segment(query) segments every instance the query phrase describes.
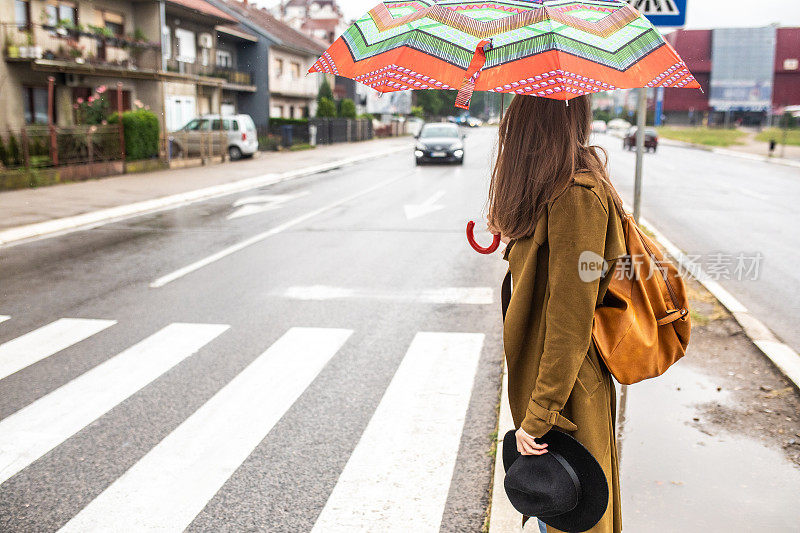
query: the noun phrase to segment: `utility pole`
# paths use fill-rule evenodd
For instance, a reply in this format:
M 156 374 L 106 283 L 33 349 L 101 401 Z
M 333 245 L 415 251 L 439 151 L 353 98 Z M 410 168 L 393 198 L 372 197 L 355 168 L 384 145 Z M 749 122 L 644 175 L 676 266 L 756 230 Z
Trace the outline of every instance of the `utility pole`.
M 634 209 L 633 214 L 635 222 L 639 223 L 641 212 L 641 200 L 642 190 L 643 168 L 644 149 L 647 105 L 647 88 L 640 88 L 638 95 L 637 129 L 636 142 L 636 162 L 635 173 L 634 196 Z

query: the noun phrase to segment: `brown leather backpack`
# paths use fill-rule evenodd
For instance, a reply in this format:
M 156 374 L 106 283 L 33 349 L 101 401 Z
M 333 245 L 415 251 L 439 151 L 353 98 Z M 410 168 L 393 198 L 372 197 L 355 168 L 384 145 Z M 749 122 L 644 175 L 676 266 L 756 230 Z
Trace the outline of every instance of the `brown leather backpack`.
M 661 375 L 685 354 L 690 335 L 691 325 L 685 285 L 677 269 L 664 255 L 656 244 L 639 228 L 630 215 L 624 213 L 622 220 L 628 255 L 617 260 L 609 287 L 602 304 L 595 311 L 592 335 L 596 346 L 609 371 L 621 384 L 631 384 Z

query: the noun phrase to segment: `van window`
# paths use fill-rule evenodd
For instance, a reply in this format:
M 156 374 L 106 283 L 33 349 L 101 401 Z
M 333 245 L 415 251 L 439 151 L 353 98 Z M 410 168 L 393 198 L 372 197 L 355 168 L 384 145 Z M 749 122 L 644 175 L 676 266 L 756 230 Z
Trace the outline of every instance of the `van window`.
M 183 129 L 189 131 L 206 131 L 209 129 L 210 121 L 207 119 L 194 119 L 187 124 Z
M 220 119 L 215 119 L 212 121 L 211 128 L 212 130 L 216 131 L 220 130 Z M 231 129 L 231 121 L 228 119 L 223 119 L 222 122 L 222 127 L 227 131 Z
M 232 123 L 232 131 L 239 131 L 239 124 L 237 120 L 233 120 Z
M 243 130 L 250 131 L 255 131 L 256 129 L 255 125 L 251 117 L 246 114 L 238 119 L 241 124 L 240 125 Z

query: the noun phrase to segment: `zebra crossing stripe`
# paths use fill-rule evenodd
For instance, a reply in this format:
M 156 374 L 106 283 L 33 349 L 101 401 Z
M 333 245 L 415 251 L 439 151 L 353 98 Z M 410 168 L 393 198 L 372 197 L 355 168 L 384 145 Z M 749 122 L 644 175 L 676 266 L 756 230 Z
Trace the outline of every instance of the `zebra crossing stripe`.
M 65 525 L 60 531 L 85 533 L 96 532 L 183 531 L 309 385 L 351 334 L 350 330 L 314 328 L 292 328 Z
M 0 421 L 0 484 L 5 481 L 54 448 L 181 361 L 194 353 L 225 331 L 230 326 L 207 324 L 184 324 L 176 323 L 168 326 L 13 414 Z
M 0 345 L 0 380 L 28 366 L 48 357 L 101 331 L 115 324 L 113 320 L 78 319 L 62 318 L 17 338 Z
M 484 338 L 483 334 L 419 332 L 416 336 L 342 473 L 313 529 L 317 533 L 364 531 L 399 532 L 438 532 L 452 477 L 475 374 Z
M 10 319 L 10 316 L 2 315 L 0 315 L 0 323 L 1 323 Z

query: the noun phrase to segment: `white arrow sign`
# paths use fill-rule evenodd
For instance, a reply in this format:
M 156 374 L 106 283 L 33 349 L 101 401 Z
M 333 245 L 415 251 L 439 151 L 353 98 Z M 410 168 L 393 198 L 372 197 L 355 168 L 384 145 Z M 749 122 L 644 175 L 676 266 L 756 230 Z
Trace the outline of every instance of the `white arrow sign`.
M 233 207 L 238 209 L 226 217 L 229 220 L 239 218 L 280 208 L 283 204 L 300 197 L 304 196 L 309 193 L 305 192 L 303 193 L 288 195 L 258 195 L 245 197 L 238 199 L 233 203 Z
M 405 205 L 404 208 L 407 219 L 409 220 L 424 216 L 442 209 L 446 206 L 436 204 L 445 194 L 445 190 L 442 190 L 437 192 L 421 204 Z

